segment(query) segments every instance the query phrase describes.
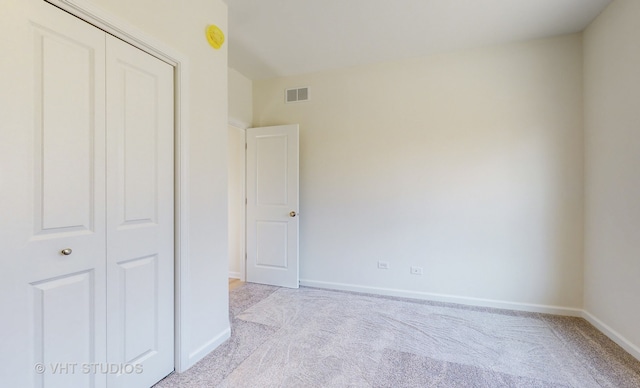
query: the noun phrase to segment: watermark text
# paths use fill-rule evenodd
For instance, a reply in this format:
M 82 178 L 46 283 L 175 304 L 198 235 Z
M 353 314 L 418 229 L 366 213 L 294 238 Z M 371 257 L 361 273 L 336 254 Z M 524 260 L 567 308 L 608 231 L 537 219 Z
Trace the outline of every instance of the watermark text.
M 106 374 L 123 375 L 139 374 L 143 373 L 143 366 L 140 364 L 116 363 L 85 363 L 63 362 L 58 362 L 56 363 L 38 363 L 34 364 L 34 371 L 38 374 L 42 374 L 46 373 L 53 374 Z

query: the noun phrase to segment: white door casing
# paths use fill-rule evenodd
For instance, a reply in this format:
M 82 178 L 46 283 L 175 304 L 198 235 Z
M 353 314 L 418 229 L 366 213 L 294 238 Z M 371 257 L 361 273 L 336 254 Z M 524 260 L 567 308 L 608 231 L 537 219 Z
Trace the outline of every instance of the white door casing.
M 246 136 L 247 141 L 246 186 L 247 197 L 246 218 L 247 261 L 246 268 L 247 281 L 293 288 L 298 288 L 299 282 L 299 213 L 299 125 L 284 125 L 271 127 L 251 128 L 247 129 Z
M 228 126 L 229 162 L 229 199 L 228 197 L 229 208 L 229 278 L 238 278 L 242 281 L 246 281 L 245 268 L 245 251 L 246 247 L 245 240 L 245 200 L 246 196 L 245 192 L 246 152 L 245 146 L 246 142 L 245 135 L 245 130 L 231 124 Z
M 143 373 L 108 374 L 108 387 L 149 387 L 173 371 L 174 341 L 173 309 L 174 305 L 173 181 L 173 67 L 118 39 L 107 34 L 106 39 L 107 124 L 107 361 L 112 364 L 130 364 L 142 368 Z
M 14 0 L 4 5 L 12 11 L 0 13 L 1 50 L 12 54 L 3 57 L 0 78 L 1 95 L 0 169 L 2 256 L 0 260 L 0 301 L 4 312 L 1 324 L 0 378 L 6 386 L 85 387 L 105 387 L 107 374 L 85 372 L 86 364 L 114 365 L 121 362 L 142 362 L 144 372 L 163 369 L 167 372 L 151 382 L 111 373 L 109 386 L 149 385 L 173 370 L 173 208 L 162 210 L 157 205 L 172 203 L 173 185 L 173 102 L 156 102 L 164 116 L 169 111 L 169 138 L 156 136 L 156 148 L 152 150 L 134 134 L 129 144 L 131 153 L 163 158 L 155 169 L 156 182 L 154 206 L 149 207 L 144 197 L 149 195 L 148 185 L 132 182 L 125 197 L 129 210 L 124 216 L 125 228 L 139 232 L 154 223 L 164 228 L 162 232 L 152 232 L 164 252 L 152 250 L 132 252 L 128 259 L 116 249 L 107 249 L 107 225 L 111 225 L 116 209 L 105 201 L 118 196 L 105 196 L 106 182 L 120 179 L 124 171 L 132 178 L 142 178 L 150 163 L 141 159 L 113 172 L 105 163 L 105 33 L 41 1 Z M 113 244 L 140 247 L 143 237 L 112 233 Z M 171 77 L 164 95 L 172 97 L 172 67 L 164 64 Z M 115 266 L 119 279 L 109 275 L 109 288 L 105 280 Z M 110 310 L 125 308 L 126 319 Z M 113 338 L 123 334 L 122 327 L 129 332 L 129 338 Z M 152 365 L 159 359 L 164 360 L 162 369 Z M 150 208 L 155 214 L 144 224 Z M 60 254 L 65 247 L 71 249 L 68 255 Z M 112 267 L 107 267 L 107 251 L 111 260 Z M 122 224 L 117 224 L 115 232 L 122 232 Z M 163 321 L 156 320 L 149 325 L 150 315 Z M 107 306 L 107 288 L 112 295 Z M 111 337 L 107 340 L 107 318 Z
M 1 6 L 12 8 L 10 12 L 0 12 L 1 52 L 12 54 L 2 56 L 0 115 L 2 123 L 0 143 L 2 201 L 0 201 L 2 244 L 0 278 L 0 299 L 3 310 L 0 333 L 2 346 L 0 361 L 2 385 L 10 387 L 105 387 L 105 375 L 82 373 L 80 363 L 102 363 L 106 362 L 105 253 L 105 70 L 104 33 L 81 21 L 42 2 L 15 0 Z M 66 248 L 72 249 L 67 256 L 60 253 Z

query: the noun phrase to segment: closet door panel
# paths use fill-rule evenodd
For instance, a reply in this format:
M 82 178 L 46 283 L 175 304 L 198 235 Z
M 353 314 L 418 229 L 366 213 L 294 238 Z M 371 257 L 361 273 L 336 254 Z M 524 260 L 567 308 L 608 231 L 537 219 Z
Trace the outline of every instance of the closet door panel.
M 106 380 L 104 375 L 84 373 L 82 365 L 106 362 L 106 311 L 105 179 L 105 33 L 43 1 L 24 0 L 10 2 L 0 15 L 0 34 L 8 38 L 0 40 L 0 52 L 7 53 L 1 62 L 0 77 L 2 130 L 0 134 L 0 185 L 2 192 L 0 227 L 2 238 L 2 254 L 0 258 L 0 302 L 3 309 L 0 361 L 3 370 L 12 372 L 2 376 L 2 386 L 15 387 L 103 387 Z
M 115 386 L 149 386 L 173 371 L 173 271 L 174 267 L 173 200 L 173 67 L 113 37 L 107 37 L 107 209 L 107 274 L 108 362 L 138 365 L 145 372 L 108 376 L 109 384 Z

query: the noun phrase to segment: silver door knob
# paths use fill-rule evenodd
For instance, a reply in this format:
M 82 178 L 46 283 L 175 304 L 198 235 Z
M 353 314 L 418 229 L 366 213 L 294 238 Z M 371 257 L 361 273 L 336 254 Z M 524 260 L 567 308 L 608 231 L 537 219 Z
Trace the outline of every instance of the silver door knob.
M 62 250 L 59 252 L 63 255 L 67 256 L 72 254 L 72 250 L 71 248 L 67 248 Z
M 290 217 L 296 217 L 296 215 L 297 215 L 295 211 L 291 211 L 289 214 Z

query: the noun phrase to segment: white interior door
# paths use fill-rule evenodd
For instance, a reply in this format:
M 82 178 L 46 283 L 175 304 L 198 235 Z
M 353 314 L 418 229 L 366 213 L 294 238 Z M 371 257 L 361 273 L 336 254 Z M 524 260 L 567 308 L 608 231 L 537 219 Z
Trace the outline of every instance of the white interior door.
M 173 371 L 174 340 L 173 313 L 174 280 L 173 145 L 173 67 L 118 39 L 107 35 L 107 244 L 107 358 L 109 363 L 139 365 L 143 372 L 108 374 L 108 387 L 148 387 Z
M 28 0 L 10 1 L 0 6 L 0 50 L 3 54 L 0 67 L 0 157 L 1 179 L 0 223 L 2 243 L 0 257 L 0 300 L 2 308 L 0 323 L 0 385 L 8 387 L 104 387 L 106 375 L 83 373 L 82 363 L 105 363 L 105 250 L 105 40 L 103 32 L 41 1 Z
M 246 221 L 247 256 L 246 271 L 247 281 L 293 288 L 298 288 L 299 280 L 298 236 L 299 232 L 299 130 L 298 125 L 277 126 L 247 129 L 247 182 L 246 186 L 247 194 Z

